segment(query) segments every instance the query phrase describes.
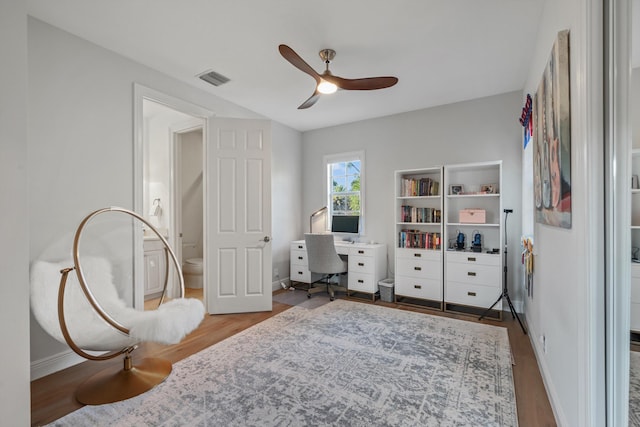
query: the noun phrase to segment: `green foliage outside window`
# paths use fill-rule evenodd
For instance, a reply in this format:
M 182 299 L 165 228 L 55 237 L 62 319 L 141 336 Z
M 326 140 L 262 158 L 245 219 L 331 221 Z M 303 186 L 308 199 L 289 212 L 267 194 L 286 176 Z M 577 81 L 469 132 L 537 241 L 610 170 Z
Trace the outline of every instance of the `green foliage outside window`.
M 355 215 L 360 215 L 361 209 L 360 202 L 361 198 L 360 193 L 360 169 L 361 165 L 359 160 L 357 161 L 332 163 L 330 167 L 332 187 L 331 192 L 332 210 L 334 214 Z

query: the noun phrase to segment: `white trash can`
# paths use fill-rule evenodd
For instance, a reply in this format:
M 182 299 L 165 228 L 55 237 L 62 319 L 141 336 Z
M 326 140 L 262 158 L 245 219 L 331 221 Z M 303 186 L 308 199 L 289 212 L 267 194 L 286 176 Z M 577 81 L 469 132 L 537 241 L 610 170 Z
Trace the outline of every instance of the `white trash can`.
M 394 302 L 394 279 L 389 278 L 378 282 L 381 301 L 388 302 Z

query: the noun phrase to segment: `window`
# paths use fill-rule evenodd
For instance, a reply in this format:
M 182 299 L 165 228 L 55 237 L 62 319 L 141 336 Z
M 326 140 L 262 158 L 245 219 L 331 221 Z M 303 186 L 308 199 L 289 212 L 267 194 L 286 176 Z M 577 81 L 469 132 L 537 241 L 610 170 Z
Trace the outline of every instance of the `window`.
M 337 215 L 360 216 L 360 233 L 363 233 L 364 182 L 364 152 L 356 152 L 325 156 L 327 191 L 327 201 L 329 222 L 333 215 Z M 330 222 L 327 227 L 331 228 Z

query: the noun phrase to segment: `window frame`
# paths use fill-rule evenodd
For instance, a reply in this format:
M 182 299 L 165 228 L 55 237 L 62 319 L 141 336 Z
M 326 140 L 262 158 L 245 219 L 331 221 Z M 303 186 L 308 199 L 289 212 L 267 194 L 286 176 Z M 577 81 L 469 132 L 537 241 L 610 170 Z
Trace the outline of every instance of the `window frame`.
M 324 177 L 323 181 L 324 185 L 323 189 L 327 208 L 327 219 L 326 223 L 327 227 L 326 231 L 331 231 L 331 220 L 333 213 L 333 206 L 331 198 L 331 190 L 332 186 L 331 179 L 331 172 L 330 168 L 333 163 L 348 162 L 356 160 L 360 162 L 360 207 L 359 236 L 365 235 L 365 153 L 363 149 L 361 151 L 356 151 L 341 153 L 337 153 L 323 156 L 323 163 Z

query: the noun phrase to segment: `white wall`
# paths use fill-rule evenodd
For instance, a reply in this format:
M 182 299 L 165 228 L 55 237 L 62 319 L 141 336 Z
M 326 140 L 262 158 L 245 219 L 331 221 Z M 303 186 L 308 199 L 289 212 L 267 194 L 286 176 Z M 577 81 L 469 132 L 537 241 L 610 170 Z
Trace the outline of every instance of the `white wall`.
M 634 68 L 632 71 L 630 83 L 630 111 L 629 109 L 631 131 L 633 147 L 635 149 L 640 148 L 640 68 Z
M 604 325 L 603 244 L 602 234 L 603 212 L 603 187 L 601 123 L 602 98 L 599 91 L 602 85 L 601 33 L 599 27 L 603 15 L 597 10 L 601 2 L 586 0 L 547 0 L 545 4 L 537 41 L 531 52 L 532 61 L 524 93 L 534 94 L 549 56 L 557 31 L 570 29 L 571 98 L 572 190 L 572 228 L 568 230 L 539 224 L 534 224 L 535 248 L 534 298 L 526 300 L 526 313 L 532 341 L 558 424 L 562 426 L 604 426 L 604 334 L 602 329 Z M 539 339 L 542 335 L 546 337 L 546 352 Z
M 255 113 L 216 97 L 35 19 L 28 20 L 29 97 L 28 106 L 30 117 L 29 171 L 30 213 L 28 221 L 31 229 L 30 260 L 36 259 L 43 250 L 75 230 L 81 218 L 93 209 L 114 204 L 133 209 L 133 86 L 134 82 L 205 108 L 222 117 L 263 118 Z M 274 123 L 273 144 L 274 180 L 300 182 L 299 158 L 287 151 L 296 141 L 296 133 Z M 67 348 L 51 339 L 33 319 L 31 325 L 31 361 L 44 362 Z M 279 254 L 274 246 L 274 259 L 288 258 L 288 247 L 285 254 Z M 283 235 L 287 236 L 289 224 L 278 225 L 274 229 L 284 229 Z M 286 199 L 291 211 L 297 213 L 294 200 Z M 288 194 L 274 194 L 274 200 L 289 198 Z M 284 161 L 278 159 L 279 154 L 284 156 Z M 21 220 L 27 216 L 20 212 Z
M 19 0 L 3 0 L 0 4 L 0 55 L 2 62 L 0 69 L 0 146 L 0 195 L 3 207 L 0 217 L 0 234 L 4 243 L 0 249 L 0 269 L 2 273 L 0 288 L 0 339 L 5 345 L 5 350 L 0 357 L 0 410 L 3 425 L 25 426 L 30 424 L 29 347 L 28 315 L 29 311 L 28 246 L 28 229 L 27 108 L 27 37 L 26 2 Z
M 182 191 L 182 206 L 183 260 L 190 258 L 203 258 L 203 170 L 202 166 L 203 158 L 203 136 L 202 129 L 181 134 L 180 140 L 182 165 L 181 169 L 182 177 L 181 181 Z M 189 245 L 188 249 L 183 247 Z
M 273 268 L 278 270 L 278 278 L 273 270 L 272 278 L 274 289 L 278 289 L 280 280 L 284 280 L 289 277 L 290 255 L 289 250 L 291 241 L 301 238 L 302 232 L 301 209 L 303 197 L 302 190 L 302 181 L 306 179 L 306 173 L 302 163 L 302 133 L 273 122 L 272 128 L 272 230 Z
M 395 238 L 394 215 L 394 171 L 398 170 L 483 161 L 503 160 L 503 208 L 514 208 L 508 224 L 509 248 L 519 248 L 521 216 L 520 208 L 521 168 L 520 150 L 521 144 L 521 127 L 518 122 L 521 106 L 521 93 L 514 92 L 505 94 L 343 125 L 304 133 L 303 166 L 304 170 L 302 220 L 307 222 L 311 213 L 326 203 L 323 191 L 322 155 L 361 150 L 365 150 L 365 197 L 366 235 L 363 239 L 387 244 L 389 267 L 393 270 L 393 255 Z M 520 288 L 518 250 L 510 250 L 508 254 L 510 295 L 516 302 L 520 301 L 522 293 Z

